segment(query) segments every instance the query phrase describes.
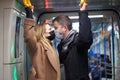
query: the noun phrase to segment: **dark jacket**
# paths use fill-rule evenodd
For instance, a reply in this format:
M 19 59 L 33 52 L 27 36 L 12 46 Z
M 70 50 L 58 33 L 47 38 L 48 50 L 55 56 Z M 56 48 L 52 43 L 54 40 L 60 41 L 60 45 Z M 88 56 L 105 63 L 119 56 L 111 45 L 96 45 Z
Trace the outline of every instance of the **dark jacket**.
M 66 80 L 79 80 L 84 77 L 87 77 L 88 75 L 88 49 L 89 49 L 91 45 L 93 40 L 92 37 L 91 26 L 90 19 L 88 17 L 88 13 L 86 11 L 82 11 L 81 13 L 80 11 L 80 20 L 79 18 L 80 22 L 79 33 L 75 32 L 77 31 L 71 30 L 69 33 L 67 37 L 63 40 L 62 40 L 58 46 L 58 50 L 60 59 L 60 62 L 64 64 L 65 68 L 66 78 Z

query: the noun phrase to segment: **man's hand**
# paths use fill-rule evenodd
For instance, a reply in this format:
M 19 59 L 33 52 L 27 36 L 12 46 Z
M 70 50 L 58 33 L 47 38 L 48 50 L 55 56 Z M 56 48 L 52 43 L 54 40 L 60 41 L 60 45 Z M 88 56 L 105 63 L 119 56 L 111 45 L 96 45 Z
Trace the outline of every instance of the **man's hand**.
M 81 11 L 87 10 L 86 9 L 88 4 L 86 3 L 81 4 L 83 5 L 79 4 L 79 6 Z

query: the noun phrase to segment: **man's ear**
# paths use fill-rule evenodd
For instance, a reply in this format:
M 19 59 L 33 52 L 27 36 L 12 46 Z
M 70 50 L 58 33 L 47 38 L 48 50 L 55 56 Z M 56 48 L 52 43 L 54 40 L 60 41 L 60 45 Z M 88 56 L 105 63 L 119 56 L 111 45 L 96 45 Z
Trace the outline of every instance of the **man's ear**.
M 69 30 L 68 29 L 68 26 L 66 25 L 64 25 L 65 31 Z

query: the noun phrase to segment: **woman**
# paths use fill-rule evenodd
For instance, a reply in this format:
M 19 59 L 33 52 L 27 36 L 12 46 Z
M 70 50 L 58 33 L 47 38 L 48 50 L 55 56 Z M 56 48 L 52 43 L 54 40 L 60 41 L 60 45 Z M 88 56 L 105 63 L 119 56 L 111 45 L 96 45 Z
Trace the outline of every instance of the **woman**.
M 50 40 L 52 40 L 54 38 L 54 34 L 53 34 L 49 25 L 47 24 L 40 24 L 35 27 L 33 26 L 35 26 L 35 22 L 31 15 L 30 16 L 32 10 L 28 7 L 24 10 L 26 10 L 26 13 L 27 17 L 24 22 L 24 38 L 27 45 L 28 50 L 32 66 L 30 70 L 30 73 L 29 80 L 60 80 L 60 68 L 59 59 L 54 47 L 53 46 L 53 45 Z

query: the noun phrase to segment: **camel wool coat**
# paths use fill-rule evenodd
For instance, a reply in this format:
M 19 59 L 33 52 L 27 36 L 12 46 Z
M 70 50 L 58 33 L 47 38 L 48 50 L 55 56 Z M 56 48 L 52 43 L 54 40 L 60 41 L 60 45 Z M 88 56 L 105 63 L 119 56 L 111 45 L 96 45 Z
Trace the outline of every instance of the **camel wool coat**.
M 59 57 L 55 50 L 56 49 L 52 46 L 54 45 L 50 45 L 53 47 L 54 51 L 53 53 L 49 48 L 50 47 L 46 47 L 39 42 L 37 42 L 35 34 L 35 30 L 34 29 L 35 23 L 34 19 L 26 18 L 24 22 L 24 39 L 26 43 L 28 50 L 32 66 L 30 70 L 30 73 L 29 80 L 60 80 L 60 68 Z

